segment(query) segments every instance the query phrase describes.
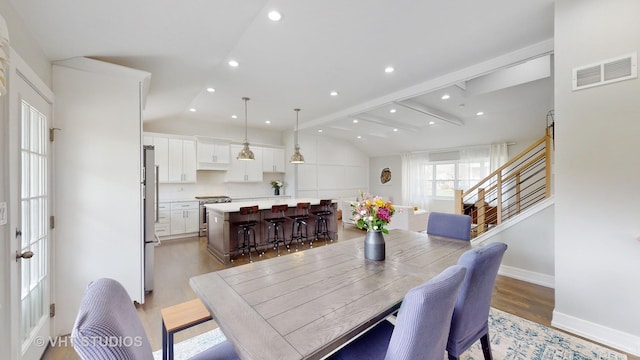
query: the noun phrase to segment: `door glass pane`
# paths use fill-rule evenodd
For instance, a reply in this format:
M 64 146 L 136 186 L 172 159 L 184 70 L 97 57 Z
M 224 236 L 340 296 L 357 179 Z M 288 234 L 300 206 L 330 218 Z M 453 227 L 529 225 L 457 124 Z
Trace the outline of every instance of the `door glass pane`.
M 33 258 L 21 260 L 21 307 L 22 311 L 21 320 L 21 334 L 23 343 L 29 343 L 37 328 L 48 315 L 44 298 L 46 294 L 48 239 L 48 165 L 47 120 L 45 116 L 23 100 L 22 104 L 21 164 L 21 216 L 21 252 L 33 251 Z

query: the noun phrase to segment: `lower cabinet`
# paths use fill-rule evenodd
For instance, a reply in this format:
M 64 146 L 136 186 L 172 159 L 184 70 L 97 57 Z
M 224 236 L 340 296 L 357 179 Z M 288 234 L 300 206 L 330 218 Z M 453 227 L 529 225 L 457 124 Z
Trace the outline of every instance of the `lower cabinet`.
M 158 205 L 158 221 L 155 225 L 155 231 L 157 236 L 166 236 L 171 235 L 170 220 L 171 207 L 171 203 L 167 202 L 160 202 Z
M 156 236 L 162 237 L 179 238 L 183 234 L 191 234 L 199 232 L 199 203 L 196 201 L 175 201 L 173 202 L 160 202 L 158 205 L 158 221 L 155 225 Z

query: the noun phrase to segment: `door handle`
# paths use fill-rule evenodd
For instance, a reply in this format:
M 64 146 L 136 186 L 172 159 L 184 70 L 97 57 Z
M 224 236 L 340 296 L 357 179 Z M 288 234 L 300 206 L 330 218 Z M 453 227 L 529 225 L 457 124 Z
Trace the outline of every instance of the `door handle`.
M 22 234 L 21 229 L 20 231 L 17 227 L 16 229 L 15 236 L 17 238 L 22 236 Z
M 26 251 L 22 253 L 19 253 L 17 250 L 16 252 L 16 262 L 22 258 L 27 259 L 29 259 L 33 257 L 34 253 L 31 251 Z

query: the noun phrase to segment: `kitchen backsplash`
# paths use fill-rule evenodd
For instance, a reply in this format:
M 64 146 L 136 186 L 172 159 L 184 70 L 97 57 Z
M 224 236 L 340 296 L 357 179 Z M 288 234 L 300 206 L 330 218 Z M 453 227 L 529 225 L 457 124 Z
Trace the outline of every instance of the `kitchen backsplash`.
M 284 180 L 284 174 L 269 174 L 265 173 L 263 181 L 258 183 L 224 183 L 225 171 L 197 171 L 197 183 L 193 184 L 168 184 L 164 183 L 159 185 L 159 195 L 160 201 L 167 200 L 188 200 L 200 195 L 224 195 L 232 197 L 269 196 L 275 194 L 270 182 L 273 180 Z M 285 195 L 286 183 L 284 188 L 280 190 L 280 195 Z

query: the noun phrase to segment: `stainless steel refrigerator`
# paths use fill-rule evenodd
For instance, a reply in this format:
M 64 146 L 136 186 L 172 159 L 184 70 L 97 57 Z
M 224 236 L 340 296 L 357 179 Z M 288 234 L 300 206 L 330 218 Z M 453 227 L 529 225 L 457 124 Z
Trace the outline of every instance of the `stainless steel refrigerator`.
M 144 202 L 143 206 L 144 232 L 143 240 L 144 258 L 144 263 L 143 267 L 144 271 L 144 289 L 145 293 L 151 292 L 154 287 L 154 255 L 155 247 L 160 243 L 155 233 L 155 225 L 158 219 L 158 169 L 155 163 L 155 159 L 154 146 L 146 145 L 143 148 L 143 186 Z

